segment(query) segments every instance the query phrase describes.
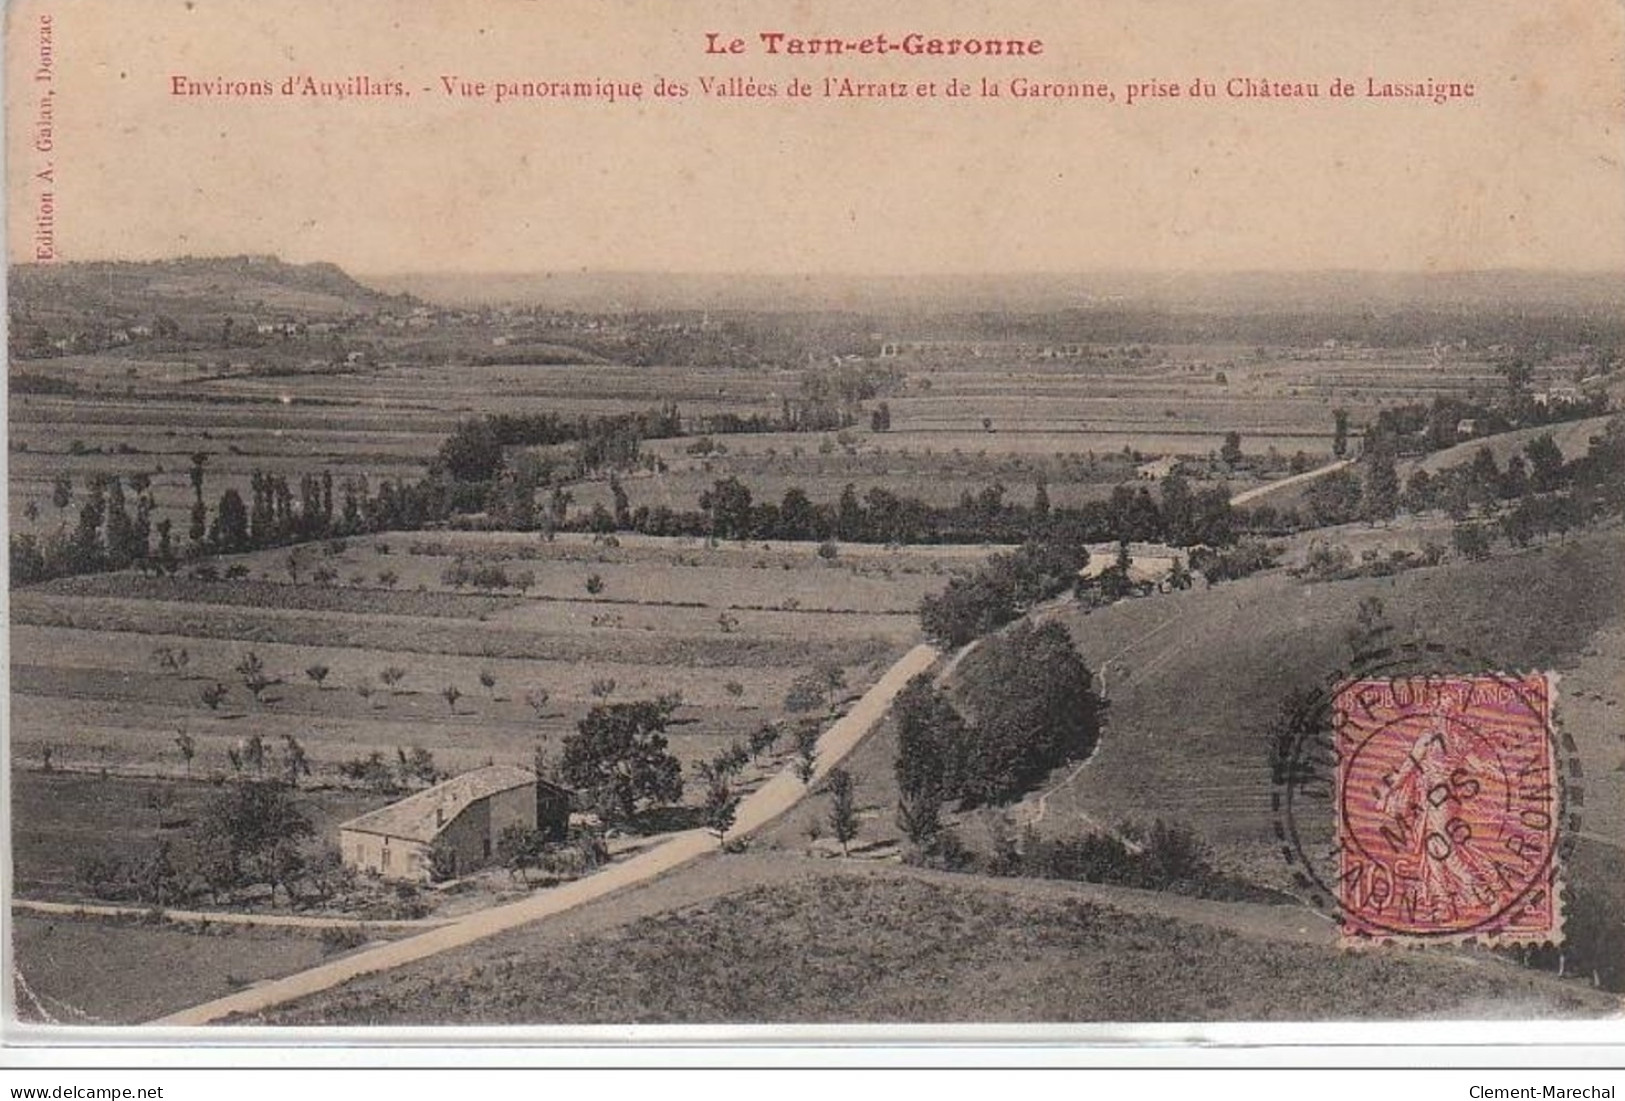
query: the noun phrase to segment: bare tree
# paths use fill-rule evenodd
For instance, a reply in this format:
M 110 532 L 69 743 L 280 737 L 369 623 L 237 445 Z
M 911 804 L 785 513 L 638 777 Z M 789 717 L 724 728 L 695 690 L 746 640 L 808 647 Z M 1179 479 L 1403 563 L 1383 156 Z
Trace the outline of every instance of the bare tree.
M 217 681 L 202 688 L 200 692 L 200 700 L 212 711 L 217 711 L 228 695 L 228 688 L 222 683 Z
M 542 688 L 535 688 L 526 693 L 525 701 L 534 711 L 538 719 L 543 718 L 551 697 L 549 690 Z
M 186 774 L 190 777 L 192 769 L 192 763 L 196 753 L 195 741 L 183 726 L 178 732 L 175 743 L 183 759 Z

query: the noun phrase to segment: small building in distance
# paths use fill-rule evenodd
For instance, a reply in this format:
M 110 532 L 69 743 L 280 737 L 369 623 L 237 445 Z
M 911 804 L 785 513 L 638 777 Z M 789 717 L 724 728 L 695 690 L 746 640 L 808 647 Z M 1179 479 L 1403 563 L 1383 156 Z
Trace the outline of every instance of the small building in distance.
M 1159 585 L 1166 581 L 1173 572 L 1177 563 L 1185 562 L 1188 566 L 1188 549 L 1175 548 L 1161 543 L 1131 542 L 1128 546 L 1130 561 L 1127 578 L 1133 584 Z M 1085 580 L 1093 580 L 1117 563 L 1119 543 L 1100 543 L 1088 545 L 1088 561 L 1078 574 Z
M 1174 456 L 1166 456 L 1142 463 L 1136 468 L 1136 476 L 1139 480 L 1160 481 L 1176 473 L 1181 464 L 1182 460 Z
M 431 850 L 438 842 L 449 851 L 452 875 L 465 875 L 491 862 L 500 833 L 512 825 L 543 831 L 557 841 L 565 838 L 573 799 L 572 792 L 541 779 L 529 769 L 496 764 L 461 774 L 389 805 L 340 824 L 339 843 L 344 866 L 392 880 L 426 882 L 432 878 Z

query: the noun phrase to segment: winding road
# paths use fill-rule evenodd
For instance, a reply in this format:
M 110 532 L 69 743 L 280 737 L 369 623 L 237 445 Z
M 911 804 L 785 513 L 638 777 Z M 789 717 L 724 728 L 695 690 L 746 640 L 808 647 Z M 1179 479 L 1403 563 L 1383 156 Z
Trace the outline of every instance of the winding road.
M 513 903 L 484 910 L 423 933 L 369 949 L 151 1021 L 157 1026 L 194 1026 L 215 1022 L 234 1014 L 249 1014 L 330 988 L 357 977 L 401 966 L 562 912 L 661 875 L 716 849 L 717 838 L 704 829 L 676 833 L 663 844 L 597 873 Z M 929 669 L 942 654 L 933 646 L 920 644 L 904 655 L 819 739 L 814 780 L 804 785 L 787 767 L 740 802 L 732 833 L 744 835 L 772 821 L 799 802 L 833 766 L 839 763 L 886 714 L 894 698 L 913 677 Z

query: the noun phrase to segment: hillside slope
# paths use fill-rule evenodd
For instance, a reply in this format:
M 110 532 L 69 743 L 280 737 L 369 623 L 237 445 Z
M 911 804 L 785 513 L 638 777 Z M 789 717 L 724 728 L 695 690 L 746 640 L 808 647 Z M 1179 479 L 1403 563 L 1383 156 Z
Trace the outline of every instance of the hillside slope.
M 1613 529 L 1476 563 L 1457 561 L 1392 577 L 1307 585 L 1278 573 L 1206 589 L 1125 602 L 1092 614 L 1060 612 L 1091 668 L 1101 674 L 1110 703 L 1107 730 L 1093 759 L 1071 777 L 1057 775 L 1045 792 L 1044 829 L 1063 832 L 1085 823 L 1161 817 L 1189 822 L 1234 861 L 1262 861 L 1248 869 L 1267 881 L 1281 878 L 1272 835 L 1268 730 L 1290 691 L 1319 687 L 1349 665 L 1352 654 L 1346 635 L 1364 598 L 1380 600 L 1395 643 L 1430 642 L 1464 650 L 1486 669 L 1587 670 L 1584 706 L 1566 706 L 1560 691 L 1559 720 L 1577 743 L 1600 810 L 1620 804 L 1625 744 L 1617 719 L 1621 687 L 1604 683 L 1611 660 L 1596 650 L 1622 634 L 1602 627 L 1625 622 L 1625 531 Z

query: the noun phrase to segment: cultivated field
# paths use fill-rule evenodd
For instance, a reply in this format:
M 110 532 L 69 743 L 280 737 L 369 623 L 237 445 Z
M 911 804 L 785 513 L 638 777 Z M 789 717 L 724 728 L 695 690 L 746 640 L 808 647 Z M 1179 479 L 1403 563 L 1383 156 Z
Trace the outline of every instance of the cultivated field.
M 1133 456 L 1216 454 L 1227 431 L 1239 431 L 1248 454 L 1329 458 L 1333 408 L 1348 408 L 1356 431 L 1386 405 L 1482 392 L 1497 378 L 1483 359 L 1356 350 L 1244 349 L 1229 345 L 1169 346 L 1131 357 L 1109 347 L 1086 359 L 1033 359 L 1029 346 L 990 341 L 971 352 L 906 354 L 887 361 L 901 376 L 887 397 L 892 428 L 876 433 L 864 422 L 844 432 L 717 437 L 726 454 L 691 455 L 692 439 L 649 442 L 644 450 L 668 464 L 665 476 L 626 479 L 632 503 L 692 510 L 715 478 L 737 474 L 765 501 L 799 485 L 816 501 L 832 501 L 849 481 L 862 492 L 876 486 L 945 506 L 998 481 L 1022 504 L 1040 475 L 1049 481 L 1053 503 L 1068 506 L 1099 497 L 1132 473 Z M 777 415 L 784 400 L 799 397 L 799 371 L 616 365 L 567 347 L 553 350 L 577 362 L 481 365 L 469 356 L 492 352 L 485 330 L 458 330 L 426 349 L 397 337 L 363 364 L 266 370 L 263 350 L 245 350 L 220 362 L 194 356 L 157 357 L 138 348 L 28 361 L 12 370 L 78 387 L 77 394 L 13 393 L 10 416 L 10 510 L 14 531 L 44 533 L 73 522 L 78 504 L 61 511 L 52 505 L 52 479 L 66 473 L 80 492 L 91 474 L 150 475 L 156 515 L 186 530 L 191 454 L 209 454 L 204 495 L 211 508 L 228 486 L 245 493 L 252 470 L 289 476 L 330 471 L 335 478 L 416 479 L 459 418 L 486 413 L 556 413 L 565 418 L 643 410 L 674 401 L 687 419 L 716 414 Z M 577 511 L 608 500 L 607 484 L 593 480 L 574 487 Z
M 914 611 L 921 596 L 988 553 L 983 548 L 867 549 L 827 562 L 808 544 L 706 546 L 698 541 L 642 539 L 610 547 L 569 535 L 549 544 L 533 537 L 436 533 L 352 539 L 340 549 L 313 546 L 298 584 L 287 574 L 287 549 L 220 561 L 247 568 L 246 578 L 208 582 L 120 574 L 66 579 L 13 594 L 13 758 L 22 768 L 40 768 L 49 746 L 54 768 L 146 775 L 185 772 L 175 739 L 185 730 L 198 746 L 190 771 L 199 778 L 228 772 L 227 751 L 257 733 L 272 747 L 283 734 L 296 736 L 313 756 L 315 782 L 335 782 L 339 762 L 376 751 L 392 759 L 397 747 L 422 746 L 452 772 L 493 760 L 528 764 L 537 745 L 556 761 L 560 742 L 593 703 L 682 693 L 673 745 L 690 766 L 762 723 L 782 717 L 789 684 L 810 667 L 836 665 L 856 694 L 918 638 Z M 534 576 L 524 593 L 457 591 L 441 577 L 458 557 Z M 235 667 L 252 651 L 276 682 L 254 698 Z M 228 686 L 225 700 L 211 710 L 200 697 L 217 682 Z M 317 585 L 309 572 L 322 563 L 337 571 L 337 582 Z M 186 651 L 185 668 L 164 667 L 161 657 Z M 305 672 L 319 665 L 328 671 L 319 683 Z

